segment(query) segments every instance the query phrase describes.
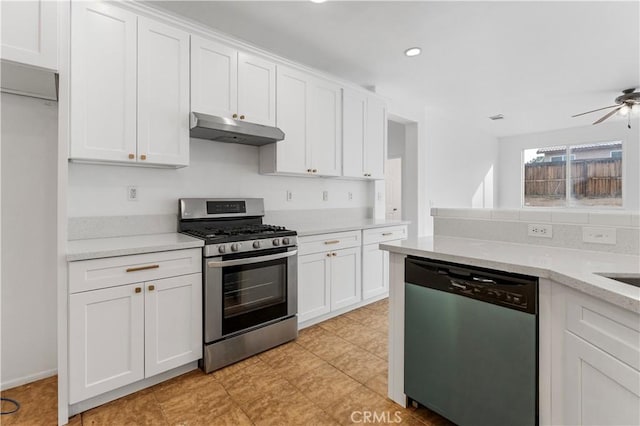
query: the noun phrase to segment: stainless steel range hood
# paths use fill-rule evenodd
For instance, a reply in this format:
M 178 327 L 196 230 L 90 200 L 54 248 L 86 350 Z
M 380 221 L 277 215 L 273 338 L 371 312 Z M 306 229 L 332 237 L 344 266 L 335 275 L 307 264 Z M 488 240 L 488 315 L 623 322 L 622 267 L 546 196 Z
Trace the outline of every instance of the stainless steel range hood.
M 285 135 L 280 128 L 261 125 L 233 119 L 192 112 L 190 116 L 190 136 L 194 138 L 205 139 L 221 142 L 245 144 L 259 146 L 283 140 Z

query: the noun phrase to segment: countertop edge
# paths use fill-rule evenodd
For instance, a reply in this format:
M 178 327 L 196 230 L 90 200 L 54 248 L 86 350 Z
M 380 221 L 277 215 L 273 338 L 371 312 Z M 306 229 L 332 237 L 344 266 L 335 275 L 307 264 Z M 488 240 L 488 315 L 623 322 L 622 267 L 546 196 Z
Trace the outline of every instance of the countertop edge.
M 311 236 L 325 234 L 370 229 L 389 227 L 396 226 L 403 226 L 411 224 L 409 221 L 396 221 L 398 222 L 386 223 L 364 224 L 358 224 L 339 226 L 330 227 L 326 228 L 320 227 L 317 229 L 297 231 L 299 237 Z
M 406 247 L 385 243 L 380 243 L 379 248 L 396 254 L 419 257 L 452 262 L 473 266 L 494 269 L 502 271 L 529 275 L 553 281 L 579 291 L 606 302 L 636 313 L 640 313 L 640 300 L 587 281 L 572 274 L 543 267 L 535 267 L 511 262 L 435 252 L 423 249 Z M 601 277 L 591 271 L 589 274 L 600 279 Z M 611 285 L 623 285 L 615 282 Z

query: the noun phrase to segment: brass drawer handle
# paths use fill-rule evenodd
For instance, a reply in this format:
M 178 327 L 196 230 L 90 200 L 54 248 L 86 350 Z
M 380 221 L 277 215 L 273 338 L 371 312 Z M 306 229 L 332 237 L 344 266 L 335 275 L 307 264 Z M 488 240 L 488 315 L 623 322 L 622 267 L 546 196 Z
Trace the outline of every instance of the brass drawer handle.
M 135 157 L 135 155 L 131 153 L 128 155 L 129 160 L 130 159 L 134 159 Z
M 340 240 L 333 240 L 329 241 L 325 241 L 324 244 L 327 245 L 340 243 Z
M 244 120 L 245 118 L 244 114 L 243 116 L 242 114 L 240 117 L 241 120 Z
M 317 173 L 318 170 L 317 169 L 313 169 L 312 171 L 313 173 Z
M 142 289 L 140 287 L 136 287 L 134 291 L 136 293 L 141 293 Z
M 327 257 L 331 257 L 331 253 L 327 253 L 326 255 Z
M 153 285 L 149 285 L 148 288 L 149 291 L 153 291 L 155 290 L 155 286 Z
M 334 252 L 333 251 L 332 256 L 336 257 L 334 256 L 337 256 L 337 253 Z
M 150 265 L 138 267 L 127 268 L 126 270 L 127 274 L 129 272 L 143 271 L 142 270 L 156 269 L 159 268 L 160 265 L 156 264 L 154 265 Z
M 312 172 L 312 169 L 307 169 L 307 172 L 310 173 Z
M 238 116 L 238 114 L 234 114 L 233 113 L 232 118 L 236 119 Z
M 141 156 L 140 154 L 140 159 L 142 160 L 146 160 L 147 158 L 147 156 L 143 154 Z
M 385 233 L 382 233 L 382 236 L 388 236 L 393 235 L 393 232 L 389 232 Z

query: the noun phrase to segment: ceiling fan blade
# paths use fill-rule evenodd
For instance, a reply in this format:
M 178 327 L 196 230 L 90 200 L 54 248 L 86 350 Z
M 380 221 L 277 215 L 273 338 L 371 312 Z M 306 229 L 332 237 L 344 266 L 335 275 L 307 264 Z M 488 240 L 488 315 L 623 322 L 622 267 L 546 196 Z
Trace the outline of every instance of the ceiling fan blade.
M 593 123 L 593 125 L 598 124 L 604 121 L 612 116 L 618 112 L 624 105 L 621 105 L 619 106 L 605 115 L 598 120 Z
M 577 114 L 572 116 L 572 118 L 595 112 L 614 107 L 619 106 L 618 104 L 610 106 L 609 106 L 593 110 Z

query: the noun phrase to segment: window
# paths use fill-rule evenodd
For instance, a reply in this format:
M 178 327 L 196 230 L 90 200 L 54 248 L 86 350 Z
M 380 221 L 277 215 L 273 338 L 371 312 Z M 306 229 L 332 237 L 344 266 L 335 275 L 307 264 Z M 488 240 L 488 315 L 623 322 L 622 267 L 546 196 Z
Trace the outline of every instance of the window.
M 523 151 L 523 205 L 537 207 L 601 207 L 622 206 L 622 142 L 618 141 L 527 149 Z

